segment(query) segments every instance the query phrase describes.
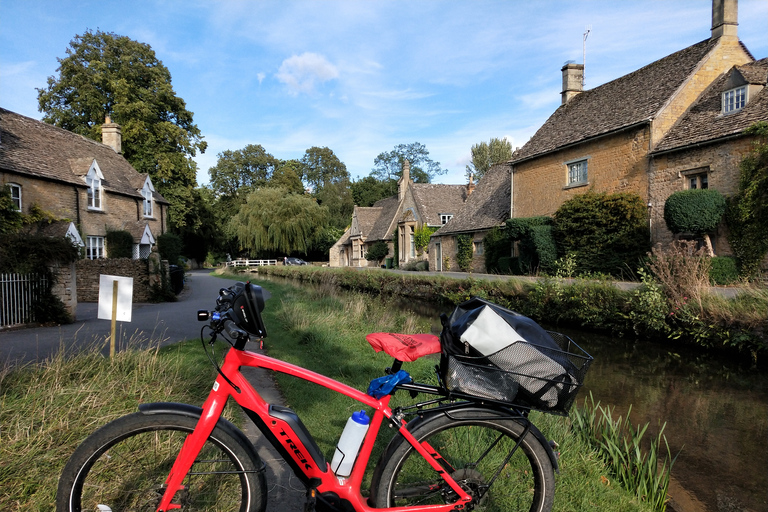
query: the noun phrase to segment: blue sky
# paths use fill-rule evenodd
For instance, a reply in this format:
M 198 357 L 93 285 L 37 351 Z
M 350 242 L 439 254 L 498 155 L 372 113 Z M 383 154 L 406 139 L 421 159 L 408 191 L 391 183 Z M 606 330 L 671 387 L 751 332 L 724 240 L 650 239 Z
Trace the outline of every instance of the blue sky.
M 435 181 L 462 184 L 472 145 L 496 137 L 507 137 L 515 148 L 523 145 L 560 104 L 561 68 L 567 61 L 582 62 L 583 33 L 591 27 L 586 43 L 586 88 L 593 88 L 709 37 L 711 25 L 711 0 L 593 0 L 463 1 L 453 0 L 407 1 L 220 1 L 0 0 L 0 107 L 38 119 L 37 92 L 56 71 L 73 37 L 90 29 L 117 33 L 150 45 L 172 75 L 175 92 L 184 99 L 209 146 L 205 154 L 197 156 L 199 184 L 208 183 L 208 169 L 216 163 L 218 153 L 258 143 L 279 159 L 300 158 L 310 146 L 331 147 L 355 179 L 368 175 L 378 154 L 400 145 L 420 141 L 448 173 Z M 757 59 L 768 56 L 768 0 L 739 0 L 739 37 Z

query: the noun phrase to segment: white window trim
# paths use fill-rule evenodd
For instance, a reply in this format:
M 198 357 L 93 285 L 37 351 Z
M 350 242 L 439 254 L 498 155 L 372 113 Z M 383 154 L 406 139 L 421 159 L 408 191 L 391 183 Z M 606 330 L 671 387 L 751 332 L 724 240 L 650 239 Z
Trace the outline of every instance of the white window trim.
M 444 213 L 440 213 L 439 215 L 441 223 L 441 225 L 444 225 L 453 218 L 453 214 Z
M 86 241 L 86 257 L 89 259 L 100 259 L 106 257 L 105 250 L 105 237 L 99 236 L 87 236 Z M 94 250 L 96 254 L 94 258 Z
M 94 159 L 88 172 L 85 177 L 85 181 L 88 188 L 88 209 L 90 210 L 103 211 L 104 199 L 102 182 L 104 177 L 96 161 Z M 98 193 L 98 198 L 95 194 Z
M 148 175 L 142 188 L 141 193 L 144 199 L 143 202 L 143 216 L 146 218 L 154 218 L 154 203 L 153 194 L 155 190 Z
M 722 113 L 727 114 L 734 113 L 742 110 L 746 106 L 748 98 L 748 88 L 746 84 L 738 87 L 722 92 Z
M 566 169 L 566 188 L 585 186 L 589 184 L 589 167 L 588 163 L 590 158 L 587 157 L 577 159 L 564 162 Z M 571 181 L 574 176 L 574 174 L 571 167 L 578 164 L 584 165 L 583 171 L 579 171 L 579 176 L 583 174 L 583 179 Z
M 23 204 L 22 191 L 22 185 L 15 183 L 9 183 L 6 185 L 10 188 L 12 200 L 16 206 L 16 211 L 21 213 Z M 18 195 L 14 197 L 14 191 L 17 191 Z

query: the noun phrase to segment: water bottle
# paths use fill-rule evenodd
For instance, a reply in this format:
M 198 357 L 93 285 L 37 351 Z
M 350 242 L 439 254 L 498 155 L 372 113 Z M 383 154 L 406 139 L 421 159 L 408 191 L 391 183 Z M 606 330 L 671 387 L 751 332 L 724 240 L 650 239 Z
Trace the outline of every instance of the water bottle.
M 337 476 L 345 477 L 349 476 L 353 465 L 369 426 L 370 420 L 363 409 L 353 413 L 347 422 L 337 445 L 331 465 L 332 469 Z

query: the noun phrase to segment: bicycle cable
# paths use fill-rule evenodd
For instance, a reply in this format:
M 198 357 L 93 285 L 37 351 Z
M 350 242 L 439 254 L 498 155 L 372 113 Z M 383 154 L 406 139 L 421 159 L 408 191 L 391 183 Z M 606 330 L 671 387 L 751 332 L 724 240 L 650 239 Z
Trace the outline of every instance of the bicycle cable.
M 217 339 L 219 332 L 211 327 L 210 325 L 204 325 L 201 329 L 201 340 L 204 351 L 210 362 L 214 367 L 219 375 L 239 394 L 241 393 L 240 388 L 236 385 L 224 374 L 215 358 L 213 354 L 214 350 L 213 346 Z M 210 340 L 208 343 L 211 348 L 210 354 L 206 345 L 204 333 L 206 328 L 209 328 L 212 332 Z M 234 346 L 231 341 L 224 336 L 224 340 L 231 346 Z

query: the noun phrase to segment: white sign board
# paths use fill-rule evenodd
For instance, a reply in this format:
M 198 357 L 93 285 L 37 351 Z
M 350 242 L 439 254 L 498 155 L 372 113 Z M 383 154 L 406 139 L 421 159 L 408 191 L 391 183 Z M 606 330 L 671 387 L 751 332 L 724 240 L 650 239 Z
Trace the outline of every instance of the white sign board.
M 132 304 L 133 278 L 128 277 L 105 275 L 100 275 L 99 297 L 98 308 L 98 319 L 102 319 L 111 320 L 113 307 L 113 292 L 114 282 L 117 282 L 118 287 L 116 317 L 116 321 L 131 322 Z

